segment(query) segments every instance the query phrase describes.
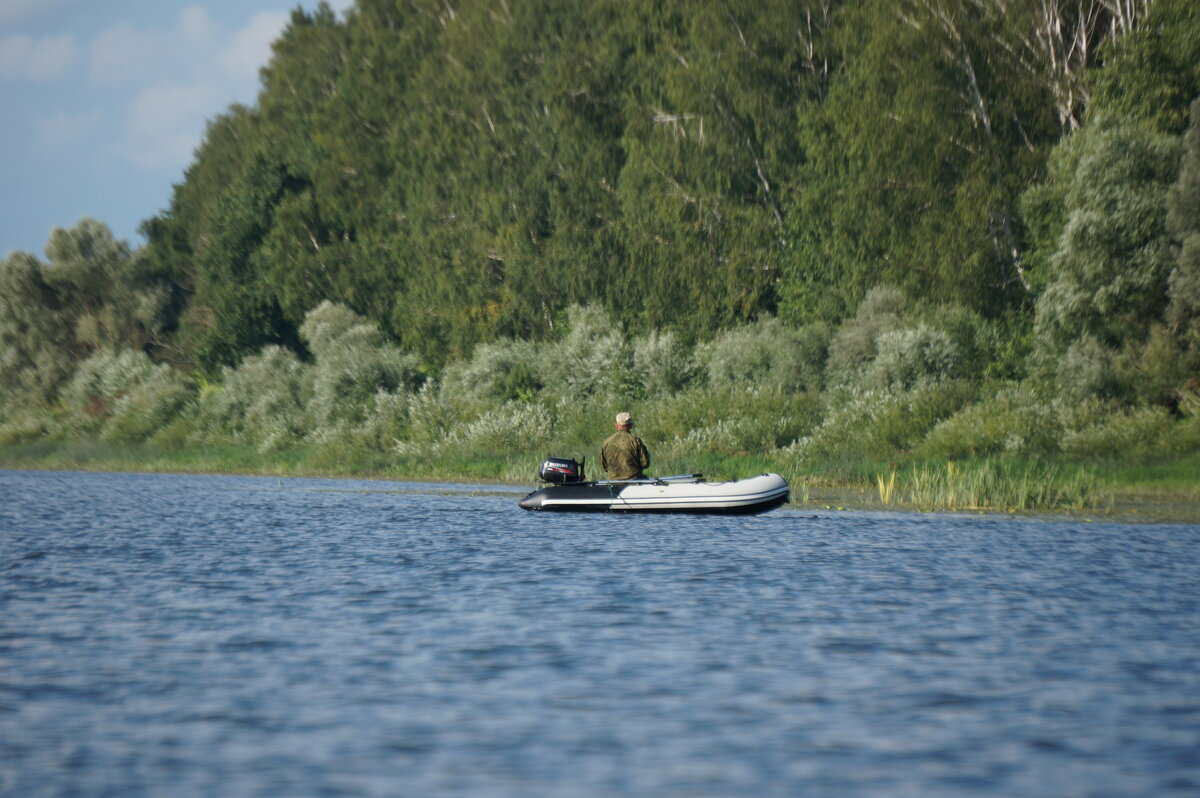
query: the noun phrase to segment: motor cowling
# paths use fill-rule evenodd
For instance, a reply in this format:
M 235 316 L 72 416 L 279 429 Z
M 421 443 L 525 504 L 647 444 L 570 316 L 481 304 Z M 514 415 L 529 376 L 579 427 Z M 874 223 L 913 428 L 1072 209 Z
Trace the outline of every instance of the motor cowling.
M 542 464 L 538 474 L 539 478 L 544 481 L 556 484 L 569 484 L 582 482 L 585 478 L 583 467 L 581 463 L 573 459 L 548 457 Z

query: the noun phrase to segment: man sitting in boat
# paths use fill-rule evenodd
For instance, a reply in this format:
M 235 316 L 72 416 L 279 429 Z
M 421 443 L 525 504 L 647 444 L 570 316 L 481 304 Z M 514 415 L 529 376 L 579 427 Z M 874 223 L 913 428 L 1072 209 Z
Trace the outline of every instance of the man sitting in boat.
M 603 442 L 601 449 L 601 464 L 610 480 L 644 479 L 644 470 L 650 466 L 650 458 L 643 440 L 629 432 L 634 422 L 628 411 L 616 414 L 615 425 L 617 430 Z

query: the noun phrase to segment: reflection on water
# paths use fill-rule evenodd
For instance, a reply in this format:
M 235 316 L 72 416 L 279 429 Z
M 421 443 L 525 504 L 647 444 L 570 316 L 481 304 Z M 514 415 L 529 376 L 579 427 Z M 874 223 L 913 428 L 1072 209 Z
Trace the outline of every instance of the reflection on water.
M 776 513 L 753 518 L 547 515 L 518 510 L 519 489 L 316 480 L 0 472 L 0 796 L 208 795 L 719 796 L 1196 795 L 1200 790 L 1200 526 L 1134 526 L 912 515 Z

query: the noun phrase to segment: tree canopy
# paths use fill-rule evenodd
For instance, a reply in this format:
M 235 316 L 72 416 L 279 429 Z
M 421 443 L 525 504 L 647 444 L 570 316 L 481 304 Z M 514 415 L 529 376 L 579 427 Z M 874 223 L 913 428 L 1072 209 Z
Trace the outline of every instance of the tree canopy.
M 0 312 L 5 370 L 45 392 L 66 377 L 36 374 L 50 352 L 79 361 L 115 341 L 212 378 L 271 344 L 311 359 L 303 319 L 326 301 L 359 315 L 432 374 L 486 342 L 550 340 L 563 331 L 572 305 L 598 306 L 623 331 L 668 335 L 687 345 L 770 318 L 791 327 L 850 324 L 873 289 L 885 285 L 916 309 L 945 308 L 947 316 L 1005 331 L 1007 351 L 1058 355 L 1084 340 L 1134 364 L 1165 340 L 1177 352 L 1195 352 L 1195 109 L 1200 89 L 1200 5 L 1188 0 L 897 0 L 885 3 L 778 0 L 739 5 L 717 0 L 473 0 L 360 0 L 341 18 L 323 3 L 314 12 L 296 10 L 276 43 L 254 106 L 233 106 L 212 121 L 166 212 L 144 222 L 147 245 L 134 253 L 89 222 L 54 235 L 46 263 L 20 252 L 5 261 Z

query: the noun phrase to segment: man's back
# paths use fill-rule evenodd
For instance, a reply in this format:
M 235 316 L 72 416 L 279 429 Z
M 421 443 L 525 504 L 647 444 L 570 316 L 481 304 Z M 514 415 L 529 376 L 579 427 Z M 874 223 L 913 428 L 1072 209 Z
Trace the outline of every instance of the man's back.
M 610 479 L 635 479 L 643 477 L 643 470 L 649 467 L 650 461 L 648 452 L 642 440 L 626 430 L 619 430 L 603 442 L 601 449 L 601 462 Z

